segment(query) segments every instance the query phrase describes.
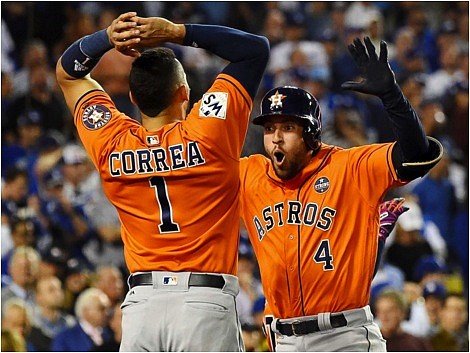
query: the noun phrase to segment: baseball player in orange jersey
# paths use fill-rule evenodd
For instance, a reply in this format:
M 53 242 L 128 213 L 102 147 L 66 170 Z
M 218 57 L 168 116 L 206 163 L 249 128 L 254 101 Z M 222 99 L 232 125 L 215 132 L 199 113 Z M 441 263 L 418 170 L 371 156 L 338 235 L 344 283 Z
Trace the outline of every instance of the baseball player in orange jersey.
M 131 274 L 128 281 L 130 289 L 122 305 L 123 317 L 122 351 L 244 351 L 235 300 L 239 287 L 236 275 L 239 232 L 239 158 L 244 142 L 253 100 L 269 56 L 269 45 L 266 38 L 225 27 L 193 24 L 175 24 L 162 18 L 142 18 L 131 12 L 121 15 L 106 29 L 80 39 L 65 51 L 57 65 L 57 78 L 75 122 L 80 138 L 101 176 L 106 194 L 118 211 L 122 226 L 125 259 Z M 142 125 L 116 109 L 115 104 L 89 74 L 102 55 L 113 46 L 125 55 L 135 56 L 130 75 L 130 95 L 142 115 Z M 207 49 L 229 62 L 209 89 L 187 114 L 189 89 L 183 68 L 169 48 L 154 48 L 164 42 L 170 42 Z M 139 52 L 144 46 L 153 48 Z
M 321 143 L 321 113 L 317 100 L 309 93 L 299 88 L 288 86 L 277 87 L 267 92 L 261 103 L 261 115 L 254 118 L 253 123 L 264 126 L 264 143 L 268 158 L 256 154 L 241 160 L 241 197 L 242 215 L 259 264 L 263 288 L 267 302 L 265 313 L 269 331 L 274 333 L 276 351 L 386 351 L 386 346 L 368 305 L 371 281 L 373 276 L 378 246 L 379 206 L 387 192 L 427 173 L 441 159 L 442 147 L 436 139 L 426 136 L 417 115 L 402 93 L 389 66 L 386 42 L 381 43 L 380 58 L 370 40 L 367 36 L 363 42 L 358 38 L 348 48 L 363 73 L 362 82 L 347 82 L 341 87 L 378 96 L 382 101 L 394 126 L 396 142 L 370 145 L 347 149 Z

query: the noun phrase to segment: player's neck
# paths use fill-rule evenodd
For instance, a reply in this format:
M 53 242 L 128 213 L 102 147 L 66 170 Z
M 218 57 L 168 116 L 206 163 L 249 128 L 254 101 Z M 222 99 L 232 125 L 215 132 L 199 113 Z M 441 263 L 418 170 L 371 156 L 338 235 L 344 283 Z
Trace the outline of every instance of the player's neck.
M 142 120 L 142 125 L 149 131 L 154 131 L 158 130 L 164 126 L 172 123 L 184 120 L 186 116 L 186 112 L 184 106 L 185 105 L 171 105 L 166 109 L 154 117 L 150 117 L 141 112 Z

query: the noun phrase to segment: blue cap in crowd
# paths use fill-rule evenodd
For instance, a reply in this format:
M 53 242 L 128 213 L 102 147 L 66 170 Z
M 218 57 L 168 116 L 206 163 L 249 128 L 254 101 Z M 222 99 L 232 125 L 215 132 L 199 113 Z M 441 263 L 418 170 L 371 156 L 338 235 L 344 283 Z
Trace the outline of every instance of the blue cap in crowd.
M 435 296 L 439 298 L 440 299 L 444 299 L 446 295 L 447 291 L 445 287 L 442 283 L 435 281 L 430 281 L 425 284 L 423 290 L 423 297 L 426 298 L 430 296 Z

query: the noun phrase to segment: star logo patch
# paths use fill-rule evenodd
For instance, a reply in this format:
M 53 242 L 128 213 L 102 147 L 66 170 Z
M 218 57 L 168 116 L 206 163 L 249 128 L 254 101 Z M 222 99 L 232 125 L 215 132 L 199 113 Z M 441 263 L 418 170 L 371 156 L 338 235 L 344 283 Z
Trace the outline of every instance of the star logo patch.
M 108 108 L 102 105 L 97 104 L 93 105 L 87 107 L 84 112 L 82 116 L 82 122 L 85 127 L 90 130 L 96 130 L 101 128 L 107 124 L 111 118 L 111 113 Z
M 276 93 L 267 99 L 272 102 L 271 103 L 270 109 L 272 109 L 282 107 L 282 100 L 287 97 L 287 96 L 280 94 L 277 90 Z

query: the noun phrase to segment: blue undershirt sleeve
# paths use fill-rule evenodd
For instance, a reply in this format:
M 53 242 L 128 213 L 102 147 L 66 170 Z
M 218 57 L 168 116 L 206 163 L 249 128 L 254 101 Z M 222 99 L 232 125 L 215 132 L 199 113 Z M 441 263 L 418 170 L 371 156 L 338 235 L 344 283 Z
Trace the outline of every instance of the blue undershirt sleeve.
M 222 72 L 227 74 L 235 78 L 240 82 L 250 95 L 252 99 L 254 99 L 265 70 L 269 57 L 270 47 L 267 38 L 228 27 L 211 25 L 186 24 L 186 36 L 184 40 L 183 45 L 203 48 L 230 62 L 223 70 Z

